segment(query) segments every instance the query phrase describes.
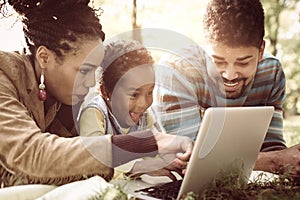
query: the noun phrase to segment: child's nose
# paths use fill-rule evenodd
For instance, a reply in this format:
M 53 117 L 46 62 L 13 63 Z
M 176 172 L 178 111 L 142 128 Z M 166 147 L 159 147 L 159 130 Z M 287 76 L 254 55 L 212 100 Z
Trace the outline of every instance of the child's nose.
M 147 107 L 148 106 L 148 102 L 146 97 L 140 97 L 137 102 L 137 107 L 141 109 L 143 109 Z

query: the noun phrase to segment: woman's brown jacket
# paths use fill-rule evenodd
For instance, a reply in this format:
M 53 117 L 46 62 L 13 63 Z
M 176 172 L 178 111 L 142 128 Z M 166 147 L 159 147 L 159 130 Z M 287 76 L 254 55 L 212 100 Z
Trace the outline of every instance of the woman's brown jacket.
M 44 112 L 44 104 L 38 98 L 38 84 L 33 67 L 27 56 L 16 53 L 0 52 L 0 183 L 2 187 L 14 185 L 36 183 L 60 185 L 95 175 L 99 175 L 109 180 L 113 175 L 113 170 L 110 166 L 111 160 L 111 139 L 109 136 L 93 137 L 78 137 L 68 138 L 70 134 L 63 126 L 56 117 L 57 109 L 60 106 L 56 102 L 48 111 L 46 115 Z M 52 130 L 48 132 L 45 130 Z

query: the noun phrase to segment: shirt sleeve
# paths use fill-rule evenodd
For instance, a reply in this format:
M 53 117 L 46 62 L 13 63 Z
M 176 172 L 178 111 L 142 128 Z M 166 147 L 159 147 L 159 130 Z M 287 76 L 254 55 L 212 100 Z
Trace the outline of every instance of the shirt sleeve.
M 187 136 L 193 139 L 195 139 L 197 133 L 201 122 L 200 113 L 200 107 L 198 101 L 198 96 L 199 88 L 203 86 L 201 79 L 200 73 L 194 65 L 198 65 L 201 64 L 202 60 L 198 60 L 189 54 L 191 52 L 184 52 L 186 56 L 181 57 L 176 55 L 166 55 L 160 60 L 159 65 L 155 68 L 156 74 L 156 86 L 154 92 L 154 100 L 153 107 L 156 113 L 158 114 L 161 126 L 165 129 L 166 133 Z
M 80 118 L 80 135 L 83 136 L 90 136 L 105 135 L 105 130 L 104 119 L 102 114 L 98 109 L 91 107 L 92 108 L 87 108 L 82 111 Z
M 112 156 L 113 160 L 112 164 L 114 168 L 128 162 L 139 158 L 148 157 L 153 157 L 157 155 L 158 147 L 155 139 L 153 134 L 151 130 L 144 130 L 142 131 L 138 131 L 125 135 L 114 135 L 111 139 L 113 144 L 112 147 Z
M 280 63 L 277 59 L 267 59 L 265 64 L 272 66 L 273 66 L 274 76 L 273 87 L 270 93 L 268 100 L 267 105 L 272 106 L 275 108 L 273 116 L 270 125 L 268 129 L 267 134 L 262 147 L 260 151 L 269 151 L 285 149 L 286 147 L 284 138 L 283 133 L 283 104 L 286 96 L 285 92 L 286 80 L 284 72 Z

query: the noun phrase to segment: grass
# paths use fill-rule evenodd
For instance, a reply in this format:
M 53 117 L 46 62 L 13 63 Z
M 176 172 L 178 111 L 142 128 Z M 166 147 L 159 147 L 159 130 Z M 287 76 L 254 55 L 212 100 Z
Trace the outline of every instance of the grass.
M 264 178 L 263 174 L 256 179 L 252 182 L 248 184 L 244 184 L 240 182 L 241 178 L 240 173 L 236 173 L 222 176 L 222 179 L 215 180 L 212 184 L 208 186 L 200 196 L 193 193 L 187 193 L 183 200 L 300 200 L 300 187 L 299 183 L 294 182 L 290 180 L 287 174 L 281 175 L 273 180 L 267 181 L 259 181 Z M 296 116 L 290 116 L 284 119 L 284 137 L 286 141 L 288 147 L 290 147 L 299 143 L 300 143 L 300 115 Z M 96 197 L 92 199 L 96 200 L 116 200 L 127 199 L 127 197 L 120 187 L 115 188 L 111 188 L 102 195 Z
M 284 137 L 286 141 L 288 147 L 295 145 L 300 143 L 300 115 L 296 115 L 292 116 L 288 116 L 288 117 L 284 119 Z
M 288 180 L 288 175 L 283 175 L 269 182 L 263 182 L 258 179 L 248 184 L 241 184 L 239 181 L 241 178 L 239 174 L 231 174 L 226 176 L 222 176 L 222 179 L 215 180 L 201 195 L 202 196 L 197 196 L 191 193 L 187 195 L 184 200 L 246 200 L 285 200 L 300 200 L 300 186 L 295 184 L 296 183 Z
M 259 200 L 300 200 L 300 188 L 299 183 L 290 180 L 287 174 L 281 175 L 277 178 L 269 182 L 261 181 L 258 179 L 251 183 L 247 184 L 240 184 L 240 178 L 239 174 L 230 174 L 232 175 L 222 176 L 223 178 L 219 180 L 215 180 L 200 196 L 198 196 L 192 193 L 188 193 L 184 200 L 193 200 L 197 199 L 206 200 Z M 286 141 L 287 146 L 290 147 L 300 143 L 300 114 L 295 116 L 290 116 L 284 119 L 284 137 Z

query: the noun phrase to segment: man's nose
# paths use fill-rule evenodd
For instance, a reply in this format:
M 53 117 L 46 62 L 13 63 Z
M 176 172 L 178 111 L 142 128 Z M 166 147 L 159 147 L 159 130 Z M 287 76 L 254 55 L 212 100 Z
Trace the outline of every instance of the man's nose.
M 223 70 L 221 73 L 221 76 L 226 79 L 230 81 L 235 79 L 238 78 L 238 73 L 236 69 L 232 66 L 229 66 L 224 69 Z

